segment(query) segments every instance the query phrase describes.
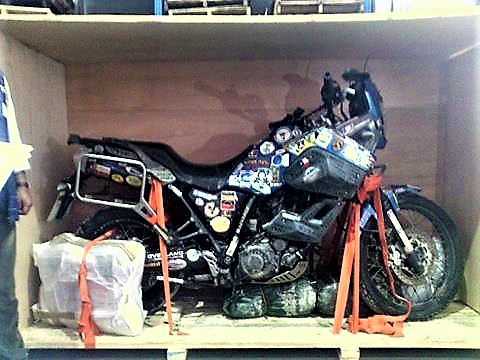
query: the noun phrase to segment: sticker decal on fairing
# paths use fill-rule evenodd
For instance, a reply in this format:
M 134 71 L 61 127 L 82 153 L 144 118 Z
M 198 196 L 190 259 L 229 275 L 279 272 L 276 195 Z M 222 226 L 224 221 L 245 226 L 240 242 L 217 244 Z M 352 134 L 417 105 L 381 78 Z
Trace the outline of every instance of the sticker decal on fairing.
M 260 146 L 260 153 L 263 155 L 268 155 L 274 152 L 275 148 L 275 146 L 272 142 L 268 141 L 264 141 Z
M 228 217 L 224 216 L 218 216 L 213 218 L 210 222 L 210 224 L 212 228 L 215 232 L 222 233 L 227 231 L 230 227 L 230 220 Z
M 287 148 L 290 153 L 297 156 L 304 152 L 305 150 L 314 146 L 318 146 L 331 153 L 336 155 L 365 170 L 369 170 L 375 161 L 375 160 L 371 152 L 359 144 L 354 140 L 346 136 L 344 137 L 336 133 L 332 129 L 324 128 L 323 128 L 307 133 L 301 138 L 288 144 Z
M 237 195 L 235 191 L 223 191 L 221 192 L 220 201 L 220 210 L 223 212 L 227 213 L 235 211 L 236 205 L 238 199 Z
M 203 198 L 205 200 L 213 201 L 218 199 L 216 198 L 218 198 L 216 194 L 211 194 L 200 190 L 195 189 L 192 191 L 192 195 L 195 197 Z
M 220 210 L 215 203 L 216 202 L 207 202 L 204 207 L 204 212 L 207 217 L 212 218 L 216 216 L 220 213 Z

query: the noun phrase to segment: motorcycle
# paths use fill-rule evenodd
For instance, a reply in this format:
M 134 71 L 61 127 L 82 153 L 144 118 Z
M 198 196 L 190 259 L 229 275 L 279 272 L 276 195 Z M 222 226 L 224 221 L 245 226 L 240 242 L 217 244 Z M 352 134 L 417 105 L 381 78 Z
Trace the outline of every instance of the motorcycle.
M 146 256 L 142 285 L 144 308 L 152 314 L 163 304 L 163 277 L 158 235 L 167 240 L 169 278 L 172 296 L 182 287 L 197 289 L 204 287 L 233 287 L 244 284 L 279 284 L 292 282 L 302 277 L 314 280 L 326 272 L 337 272 L 343 241 L 333 241 L 332 230 L 346 232 L 345 208 L 356 199 L 356 194 L 365 177 L 375 169 L 375 150 L 386 146 L 385 127 L 381 96 L 369 73 L 348 69 L 342 76 L 349 85 L 344 89 L 326 72 L 321 90 L 323 105 L 308 113 L 300 108 L 280 121 L 269 124 L 270 132 L 268 136 L 228 161 L 213 165 L 201 165 L 188 162 L 166 144 L 110 138 L 94 139 L 71 135 L 67 143 L 81 145 L 83 149 L 76 158 L 77 168 L 75 174 L 58 185 L 58 196 L 49 216 L 50 220 L 64 218 L 74 199 L 105 206 L 84 220 L 76 232 L 81 237 L 93 239 L 114 228 L 114 238 L 138 241 L 145 246 Z M 413 305 L 409 319 L 418 320 L 429 319 L 447 306 L 456 295 L 463 272 L 462 243 L 455 225 L 444 210 L 428 199 L 419 195 L 420 188 L 408 185 L 393 185 L 382 189 L 382 199 L 388 245 L 389 265 L 399 294 L 409 299 Z M 361 207 L 361 293 L 363 301 L 374 311 L 392 314 L 404 313 L 407 306 L 392 295 L 378 238 L 377 221 L 372 201 L 368 200 Z M 153 212 L 146 197 L 151 191 L 154 178 L 162 183 L 166 224 L 164 228 L 146 221 Z M 92 179 L 100 184 L 98 192 L 87 193 L 85 189 Z M 348 117 L 343 106 L 348 100 Z

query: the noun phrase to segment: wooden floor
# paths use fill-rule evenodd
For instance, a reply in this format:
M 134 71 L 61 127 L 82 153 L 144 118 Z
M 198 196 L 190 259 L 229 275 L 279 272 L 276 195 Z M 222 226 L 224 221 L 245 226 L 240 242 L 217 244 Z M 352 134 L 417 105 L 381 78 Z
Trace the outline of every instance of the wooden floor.
M 193 301 L 177 305 L 183 310 L 179 323 L 179 329 L 188 334 L 170 336 L 161 316 L 151 318 L 140 336 L 132 337 L 102 335 L 97 338 L 97 348 L 124 348 L 152 348 L 172 350 L 204 349 L 263 348 L 322 348 L 339 349 L 342 353 L 355 352 L 362 348 L 435 348 L 480 349 L 480 315 L 471 309 L 460 303 L 454 303 L 444 312 L 431 321 L 425 322 L 410 322 L 405 325 L 403 338 L 393 338 L 384 335 L 352 334 L 344 329 L 339 336 L 331 333 L 332 319 L 319 317 L 299 318 L 265 318 L 241 320 L 231 320 L 222 315 L 218 307 L 205 307 L 202 302 Z M 75 330 L 63 328 L 53 328 L 39 323 L 22 331 L 26 346 L 33 349 L 58 348 L 83 348 Z

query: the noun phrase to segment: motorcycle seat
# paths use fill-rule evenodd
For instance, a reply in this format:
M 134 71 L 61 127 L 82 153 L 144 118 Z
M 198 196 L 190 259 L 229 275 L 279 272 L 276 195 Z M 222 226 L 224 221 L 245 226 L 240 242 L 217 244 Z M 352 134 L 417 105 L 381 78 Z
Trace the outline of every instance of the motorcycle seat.
M 176 177 L 181 181 L 202 189 L 212 192 L 218 192 L 225 184 L 227 179 L 239 162 L 246 158 L 249 151 L 251 150 L 252 146 L 233 158 L 221 163 L 215 164 L 199 164 L 190 162 L 179 155 L 173 148 L 166 144 L 162 143 L 147 142 L 141 141 L 129 141 L 137 147 L 153 160 L 166 167 L 173 172 Z

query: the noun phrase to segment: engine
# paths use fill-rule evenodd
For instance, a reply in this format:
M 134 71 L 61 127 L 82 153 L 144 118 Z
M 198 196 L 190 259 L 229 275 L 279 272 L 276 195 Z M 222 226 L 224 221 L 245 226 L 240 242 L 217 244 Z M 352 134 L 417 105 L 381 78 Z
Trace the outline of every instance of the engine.
M 289 246 L 287 241 L 280 239 L 274 239 L 269 237 L 265 234 L 260 234 L 244 244 L 239 251 L 239 259 L 238 274 L 241 279 L 259 280 L 264 281 L 273 277 L 283 271 L 287 271 L 295 267 L 301 258 L 298 248 L 294 246 Z

